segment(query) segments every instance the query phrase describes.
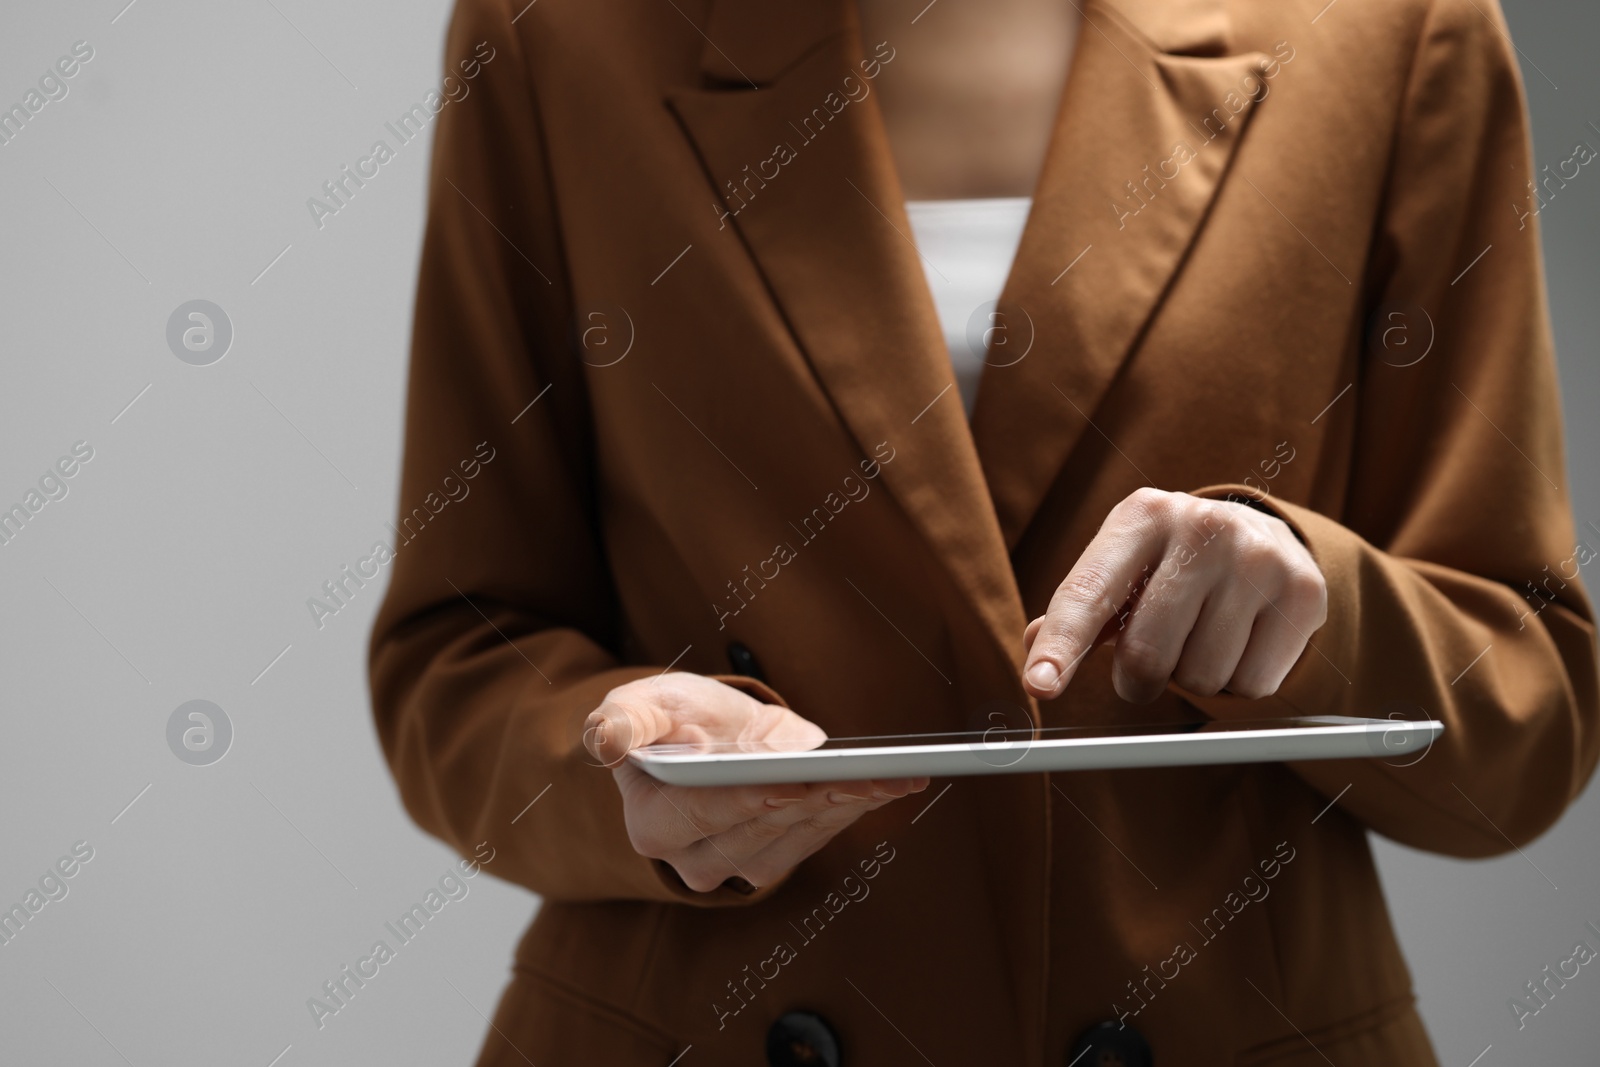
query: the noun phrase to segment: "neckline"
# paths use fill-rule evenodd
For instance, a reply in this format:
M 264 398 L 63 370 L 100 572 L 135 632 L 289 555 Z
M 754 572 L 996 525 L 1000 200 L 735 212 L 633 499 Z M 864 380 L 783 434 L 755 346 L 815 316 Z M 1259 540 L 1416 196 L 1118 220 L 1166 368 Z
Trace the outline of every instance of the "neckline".
M 905 202 L 907 208 L 925 211 L 944 212 L 982 210 L 1013 210 L 1031 206 L 1033 198 L 1029 195 L 1015 197 L 997 197 L 942 199 L 909 200 Z

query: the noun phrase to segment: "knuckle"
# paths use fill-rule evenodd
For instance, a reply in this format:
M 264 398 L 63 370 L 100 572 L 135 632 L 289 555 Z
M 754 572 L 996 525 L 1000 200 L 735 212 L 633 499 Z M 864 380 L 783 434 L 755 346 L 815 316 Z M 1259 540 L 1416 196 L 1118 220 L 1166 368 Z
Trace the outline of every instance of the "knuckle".
M 644 688 L 648 683 L 648 679 L 636 679 L 611 688 L 602 699 L 601 707 L 613 706 L 623 708 L 634 708 L 641 704 L 650 690 Z
M 1250 674 L 1242 677 L 1236 677 L 1229 683 L 1229 689 L 1232 694 L 1248 699 L 1261 699 L 1271 695 L 1276 691 L 1276 685 L 1252 671 Z
M 1165 680 L 1171 669 L 1167 654 L 1159 645 L 1136 635 L 1128 635 L 1119 640 L 1115 657 L 1123 672 L 1130 677 L 1141 680 Z
M 1252 528 L 1242 529 L 1235 535 L 1234 544 L 1235 557 L 1241 569 L 1250 572 L 1258 572 L 1265 569 L 1278 559 L 1279 554 L 1276 544 L 1267 536 L 1260 531 Z
M 649 859 L 668 860 L 673 851 L 662 838 L 655 834 L 629 825 L 628 830 L 630 844 L 639 855 Z
M 1180 667 L 1173 680 L 1184 689 L 1201 696 L 1216 696 L 1228 681 L 1217 669 L 1210 667 Z
M 610 688 L 603 696 L 600 703 L 601 710 L 609 705 L 621 703 L 626 701 L 628 694 L 632 692 L 636 682 L 630 682 Z
M 829 839 L 854 820 L 856 813 L 851 805 L 840 805 L 829 810 L 820 812 L 808 817 L 794 828 L 805 836 L 820 838 L 824 840 Z
M 767 818 L 757 818 L 748 822 L 745 826 L 745 831 L 748 837 L 758 843 L 765 844 L 770 843 L 784 836 L 788 831 L 790 827 Z
M 1190 525 L 1208 539 L 1219 535 L 1227 542 L 1237 537 L 1240 529 L 1248 525 L 1249 518 L 1257 513 L 1245 505 L 1230 501 L 1194 498 L 1194 509 L 1189 516 Z
M 1317 626 L 1326 619 L 1326 581 L 1320 572 L 1313 567 L 1298 566 L 1292 569 L 1286 579 L 1283 597 L 1286 607 L 1306 620 L 1314 619 Z
M 679 876 L 688 887 L 695 892 L 706 893 L 717 889 L 725 879 L 725 875 L 698 864 L 686 864 L 681 866 L 674 864 Z
M 830 818 L 830 813 L 820 812 L 802 819 L 791 827 L 792 832 L 798 837 L 802 838 L 830 836 L 834 831 Z
M 1057 597 L 1070 605 L 1090 605 L 1108 608 L 1114 606 L 1107 603 L 1111 594 L 1111 577 L 1097 566 L 1087 566 L 1075 570 L 1064 579 L 1058 590 Z M 1053 629 L 1058 631 L 1060 620 L 1057 612 L 1056 626 L 1052 628 L 1050 619 L 1045 624 L 1041 636 L 1048 637 Z
M 1121 505 L 1131 517 L 1155 518 L 1169 513 L 1173 505 L 1174 495 L 1148 485 L 1136 490 L 1123 500 Z
M 648 693 L 647 699 L 671 719 L 676 720 L 693 704 L 694 696 L 688 675 L 680 672 L 670 672 L 651 679 L 630 684 L 649 684 L 651 689 L 640 691 L 641 695 Z
M 1227 518 L 1222 504 L 1217 501 L 1196 497 L 1186 493 L 1168 493 L 1165 506 L 1168 513 L 1176 520 L 1188 523 L 1197 523 L 1209 517 L 1219 524 Z

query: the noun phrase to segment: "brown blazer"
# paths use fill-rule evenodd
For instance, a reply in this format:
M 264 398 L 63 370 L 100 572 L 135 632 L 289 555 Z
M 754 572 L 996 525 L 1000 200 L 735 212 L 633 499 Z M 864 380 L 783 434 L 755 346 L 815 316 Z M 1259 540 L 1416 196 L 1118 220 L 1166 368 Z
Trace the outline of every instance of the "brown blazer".
M 917 34 L 864 44 L 849 0 L 757 5 L 746 0 L 459 0 L 446 58 L 494 54 L 439 119 L 411 369 L 399 543 L 370 658 L 376 723 L 410 814 L 465 854 L 488 841 L 491 871 L 542 895 L 481 1062 L 705 1067 L 761 1063 L 774 1021 L 799 1009 L 823 1018 L 850 1064 L 1066 1064 L 1080 1031 L 1114 1019 L 1142 1034 L 1157 1064 L 1434 1064 L 1369 854 L 1367 831 L 1456 857 L 1495 855 L 1548 829 L 1587 780 L 1598 754 L 1595 626 L 1576 573 L 1600 543 L 1571 523 L 1521 88 L 1496 5 L 1473 0 L 1089 0 L 1052 144 L 1003 300 L 1005 346 L 992 349 L 971 426 L 964 417 L 870 87 Z M 729 676 L 752 657 L 769 684 L 738 682 L 841 735 L 972 729 L 1007 722 L 1175 721 L 1302 714 L 1436 715 L 1448 729 L 1424 758 L 955 779 L 867 816 L 775 887 L 696 894 L 629 848 L 611 775 L 585 757 L 580 724 L 612 686 L 669 669 Z M 1091 656 L 1063 698 L 1040 708 L 1020 689 L 1021 637 L 1114 503 L 1142 487 L 1259 496 L 1304 539 L 1328 579 L 1329 619 L 1273 699 L 1168 695 L 1137 709 L 1114 696 L 1105 652 Z

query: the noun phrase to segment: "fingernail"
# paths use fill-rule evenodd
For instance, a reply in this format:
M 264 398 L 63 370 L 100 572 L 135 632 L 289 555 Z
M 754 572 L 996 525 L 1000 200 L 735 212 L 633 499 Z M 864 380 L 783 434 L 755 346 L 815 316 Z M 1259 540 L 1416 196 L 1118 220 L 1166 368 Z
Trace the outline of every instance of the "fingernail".
M 802 798 L 786 797 L 768 797 L 764 803 L 768 808 L 777 809 L 781 809 L 789 807 L 795 804 L 800 803 Z
M 1052 691 L 1058 683 L 1060 676 L 1055 664 L 1043 659 L 1027 672 L 1027 680 L 1037 689 L 1044 691 Z
M 838 804 L 843 804 L 863 801 L 869 798 L 838 791 L 833 791 L 828 794 L 828 798 L 831 803 Z

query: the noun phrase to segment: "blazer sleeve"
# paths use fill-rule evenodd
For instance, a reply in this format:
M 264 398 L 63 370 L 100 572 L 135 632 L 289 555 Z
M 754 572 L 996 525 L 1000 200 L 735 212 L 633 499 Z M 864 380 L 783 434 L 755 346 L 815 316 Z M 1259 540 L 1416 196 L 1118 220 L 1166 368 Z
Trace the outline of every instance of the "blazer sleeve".
M 1276 695 L 1282 713 L 1433 717 L 1446 723 L 1444 735 L 1421 757 L 1296 764 L 1300 776 L 1369 827 L 1407 845 L 1464 857 L 1505 852 L 1549 828 L 1589 780 L 1600 744 L 1595 625 L 1578 573 L 1600 551 L 1600 533 L 1574 530 L 1566 487 L 1558 388 L 1530 183 L 1534 178 L 1521 85 L 1498 5 L 1480 0 L 1436 0 L 1424 27 L 1398 128 L 1386 199 L 1366 280 L 1379 331 L 1399 325 L 1403 332 L 1368 345 L 1354 380 L 1353 464 L 1340 520 L 1272 495 L 1258 502 L 1284 519 L 1308 547 L 1328 581 L 1329 616 Z M 1257 717 L 1262 705 L 1225 696 L 1192 700 L 1216 717 Z M 1260 495 L 1254 487 L 1207 486 L 1203 496 Z
M 609 770 L 594 765 L 582 743 L 583 722 L 612 687 L 661 672 L 665 665 L 621 663 L 618 607 L 596 521 L 594 454 L 583 376 L 569 330 L 570 306 L 555 203 L 528 63 L 504 0 L 459 0 L 448 36 L 445 61 L 467 91 L 439 111 L 414 319 L 399 511 L 388 592 L 374 625 L 368 656 L 373 707 L 380 741 L 410 815 L 465 856 L 484 840 L 496 851 L 495 873 L 552 899 L 681 901 L 705 906 L 750 903 L 773 891 L 689 891 L 667 866 L 636 855 L 628 840 L 618 791 Z M 772 704 L 783 701 L 755 680 L 719 677 Z

